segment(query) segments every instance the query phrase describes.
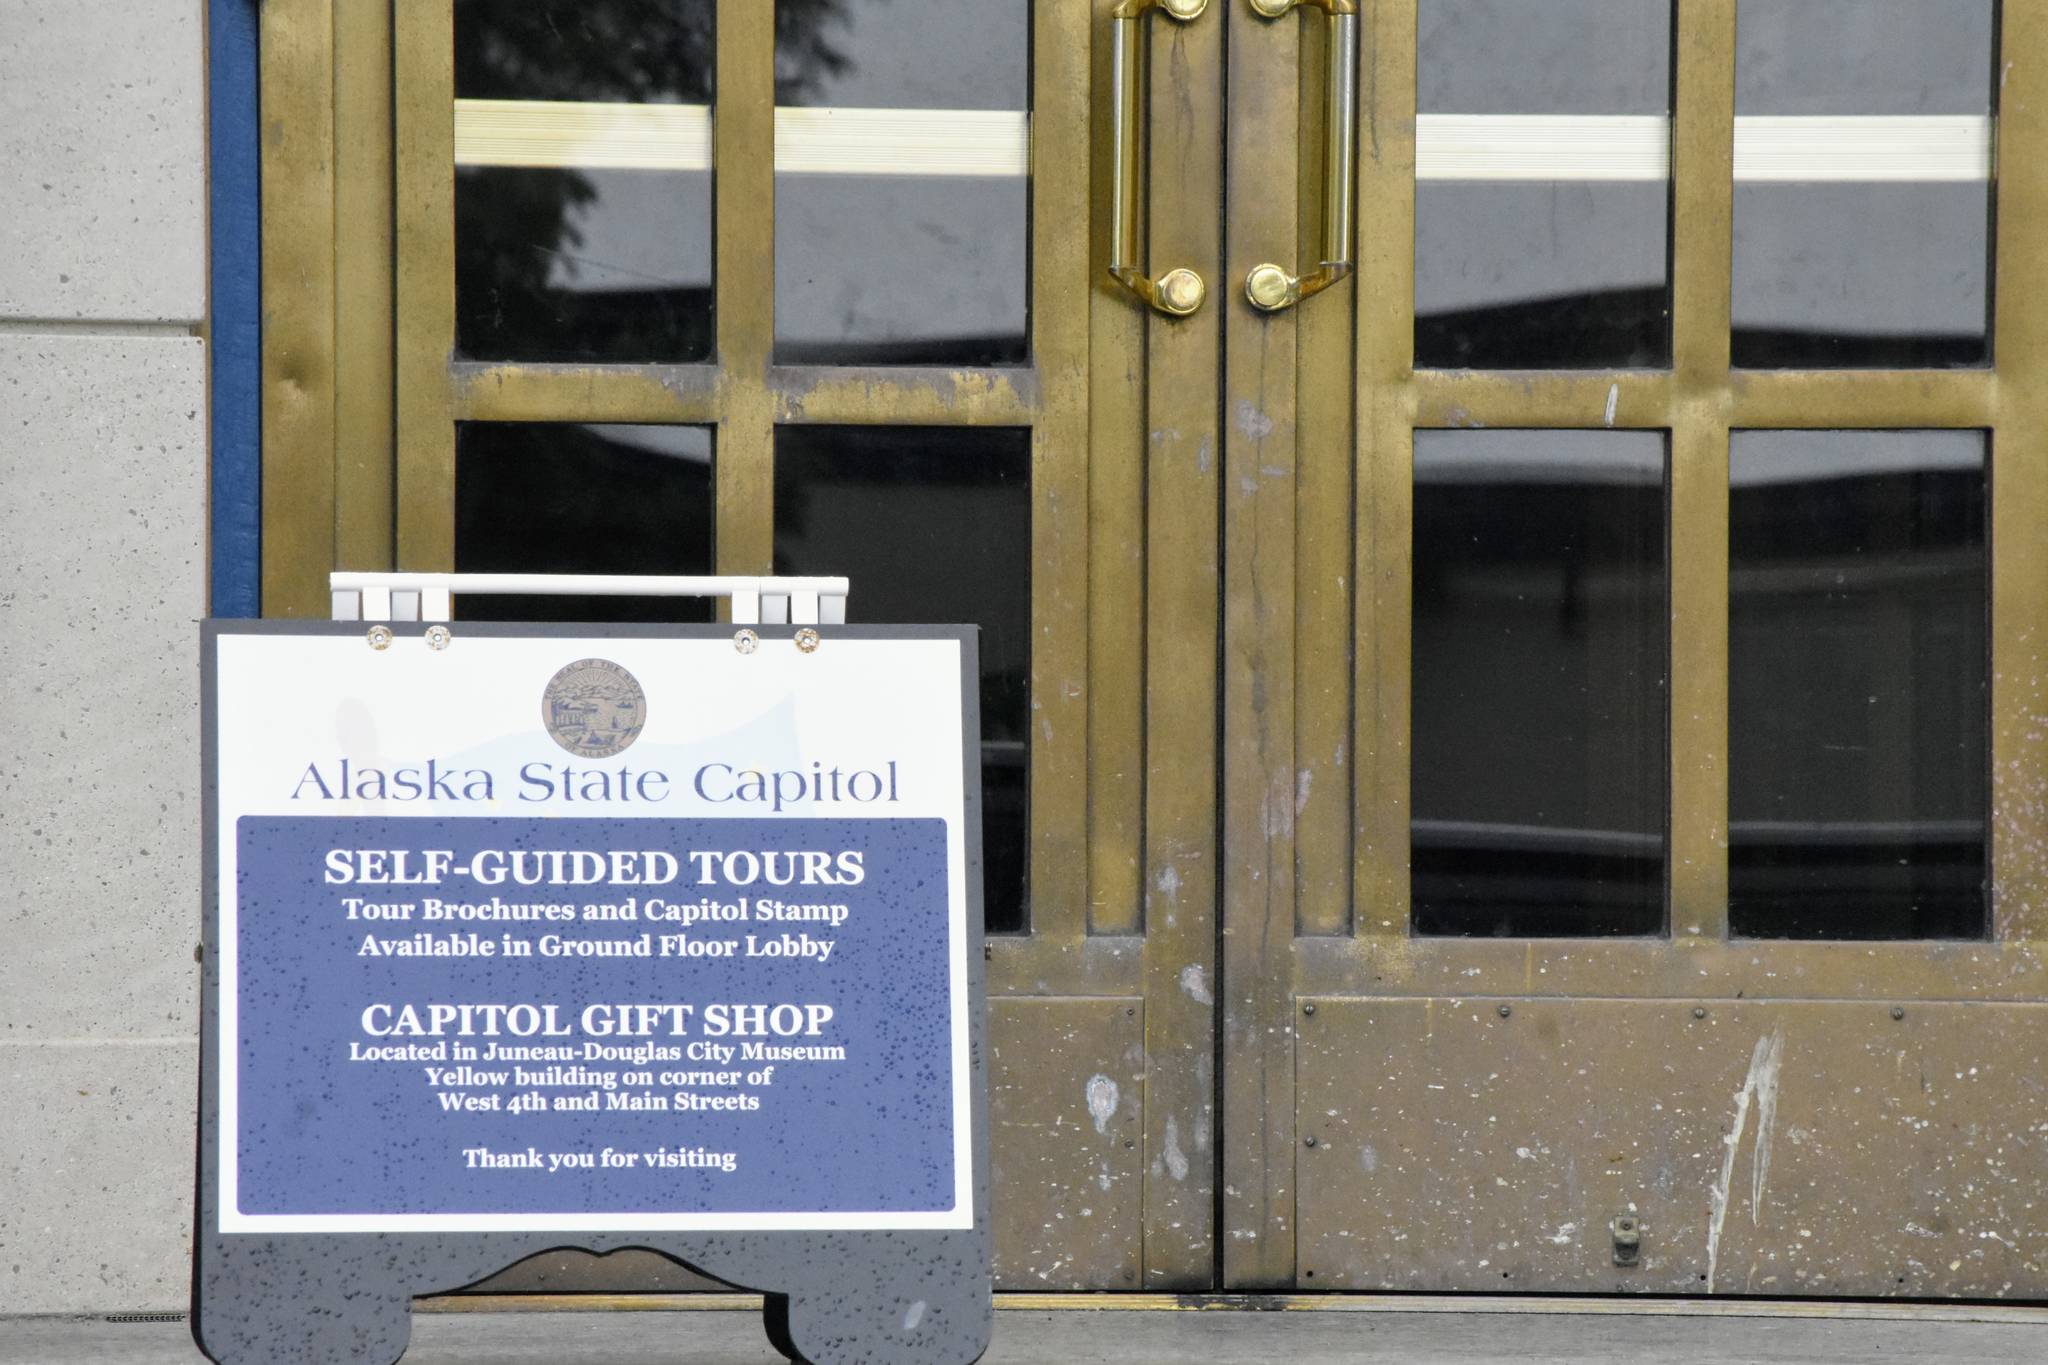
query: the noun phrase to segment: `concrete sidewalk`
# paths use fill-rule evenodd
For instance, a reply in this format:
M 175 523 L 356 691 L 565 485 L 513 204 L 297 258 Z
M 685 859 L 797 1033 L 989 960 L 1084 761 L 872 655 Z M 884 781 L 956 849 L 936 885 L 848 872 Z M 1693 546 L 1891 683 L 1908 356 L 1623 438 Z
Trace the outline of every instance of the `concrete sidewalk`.
M 2006 1309 L 1878 1309 L 1883 1316 L 1814 1316 L 1823 1306 L 1801 1305 L 1798 1316 L 1677 1315 L 1549 1310 L 1531 1313 L 1383 1308 L 1343 1311 L 1002 1310 L 987 1365 L 1160 1365 L 1282 1361 L 1295 1365 L 1488 1365 L 1506 1360 L 1541 1365 L 1862 1365 L 1886 1361 L 1939 1361 L 1946 1365 L 2033 1365 L 2048 1358 L 2048 1312 Z M 420 1312 L 406 1365 L 774 1365 L 781 1359 L 764 1341 L 756 1314 L 736 1311 Z M 0 1365 L 194 1365 L 202 1360 L 182 1323 L 114 1323 L 99 1319 L 0 1319 Z

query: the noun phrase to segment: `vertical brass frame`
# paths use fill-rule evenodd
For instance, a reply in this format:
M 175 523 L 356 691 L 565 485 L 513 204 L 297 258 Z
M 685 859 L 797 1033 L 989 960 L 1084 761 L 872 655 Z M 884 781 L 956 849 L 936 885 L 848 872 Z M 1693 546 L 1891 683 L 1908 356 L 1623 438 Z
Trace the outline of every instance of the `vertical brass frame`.
M 1729 358 L 1736 0 L 1675 0 L 1673 364 L 1669 371 L 1509 372 L 1416 370 L 1413 349 L 1417 0 L 1379 0 L 1365 9 L 1356 283 L 1300 310 L 1262 317 L 1237 300 L 1227 320 L 1224 665 L 1224 1288 L 1253 1291 L 1297 1284 L 1295 1033 L 1302 1002 L 1316 997 L 1756 999 L 2036 1002 L 2048 997 L 2048 725 L 2048 483 L 2048 235 L 2047 15 L 2038 6 L 2002 5 L 1994 369 L 1944 371 L 1735 371 Z M 1992 937 L 1971 943 L 1730 943 L 1727 929 L 1728 433 L 1745 428 L 1986 429 L 1992 438 Z M 1415 430 L 1482 426 L 1652 430 L 1670 437 L 1671 563 L 1669 936 L 1661 940 L 1467 940 L 1412 937 L 1408 928 L 1411 488 Z M 1316 53 L 1299 65 L 1291 26 L 1257 26 L 1249 4 L 1232 13 L 1227 273 L 1302 244 L 1318 181 L 1297 150 L 1318 143 Z
M 329 607 L 324 574 L 341 565 L 391 568 L 394 434 L 391 14 L 384 6 L 300 0 L 261 7 L 262 226 L 264 266 L 262 603 L 266 615 L 325 617 Z
M 567 365 L 476 362 L 455 357 L 452 2 L 272 0 L 264 6 L 265 248 L 271 318 L 266 340 L 266 609 L 273 614 L 325 614 L 325 573 L 338 567 L 453 568 L 455 431 L 466 420 L 664 423 L 715 426 L 716 555 L 722 573 L 765 572 L 772 564 L 774 435 L 781 425 L 838 424 L 1030 427 L 1034 628 L 1030 932 L 990 944 L 990 994 L 1092 1008 L 1126 1000 L 1143 1034 L 1142 1215 L 1120 1230 L 1130 1270 L 1102 1285 L 1034 1277 L 1030 1287 L 1200 1289 L 1214 1283 L 1215 1019 L 1206 984 L 1216 979 L 1216 729 L 1217 673 L 1218 322 L 1148 316 L 1108 280 L 1110 0 L 1036 0 L 1033 25 L 1031 364 L 979 369 L 792 367 L 773 362 L 773 269 L 774 11 L 764 0 L 719 4 L 714 128 L 717 360 L 703 365 Z M 1153 25 L 1146 37 L 1157 96 L 1145 112 L 1154 177 L 1147 206 L 1151 252 L 1215 276 L 1222 256 L 1215 195 L 1222 167 L 1223 23 L 1215 7 L 1197 22 Z M 1043 1099 L 1087 1119 L 1083 1095 Z

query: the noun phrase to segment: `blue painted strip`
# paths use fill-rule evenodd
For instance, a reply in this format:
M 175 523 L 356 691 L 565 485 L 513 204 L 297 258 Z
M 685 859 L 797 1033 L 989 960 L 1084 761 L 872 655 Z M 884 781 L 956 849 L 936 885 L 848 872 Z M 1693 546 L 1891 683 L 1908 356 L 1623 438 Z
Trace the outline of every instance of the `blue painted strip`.
M 212 0 L 208 5 L 209 82 L 211 377 L 211 611 L 218 617 L 253 618 L 260 613 L 261 555 L 261 262 L 257 7 L 255 0 Z

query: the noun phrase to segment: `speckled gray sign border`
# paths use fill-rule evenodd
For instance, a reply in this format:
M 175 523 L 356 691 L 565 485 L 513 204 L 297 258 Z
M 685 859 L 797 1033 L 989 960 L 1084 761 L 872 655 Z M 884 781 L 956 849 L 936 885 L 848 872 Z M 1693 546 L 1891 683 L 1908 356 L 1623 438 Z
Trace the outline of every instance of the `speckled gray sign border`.
M 203 872 L 204 932 L 197 1187 L 191 1322 L 194 1339 L 216 1365 L 394 1365 L 409 1344 L 412 1297 L 460 1289 L 534 1254 L 569 1247 L 604 1253 L 630 1248 L 650 1249 L 721 1281 L 765 1294 L 764 1328 L 786 1357 L 819 1365 L 972 1365 L 986 1350 L 992 1325 L 982 880 L 978 633 L 974 627 L 820 626 L 826 640 L 956 640 L 962 645 L 962 694 L 974 1227 L 965 1230 L 872 1232 L 327 1234 L 243 1235 L 217 1232 L 219 922 L 216 639 L 224 635 L 361 636 L 365 622 L 209 621 L 202 623 Z M 732 627 L 615 624 L 535 625 L 476 622 L 454 624 L 455 637 L 732 639 Z M 754 627 L 765 642 L 792 638 L 799 627 Z M 688 1334 L 693 1314 L 676 1314 L 674 1331 Z

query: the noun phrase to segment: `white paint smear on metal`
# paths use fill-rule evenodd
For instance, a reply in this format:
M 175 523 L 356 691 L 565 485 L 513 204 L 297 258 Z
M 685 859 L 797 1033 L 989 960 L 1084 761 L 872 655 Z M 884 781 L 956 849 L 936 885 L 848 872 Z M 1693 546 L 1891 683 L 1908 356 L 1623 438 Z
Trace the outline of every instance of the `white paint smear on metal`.
M 1710 1191 L 1711 1217 L 1708 1231 L 1706 1293 L 1716 1292 L 1719 1249 L 1731 1193 L 1734 1170 L 1753 1101 L 1759 1110 L 1757 1142 L 1752 1174 L 1752 1216 L 1755 1223 L 1768 1175 L 1777 1093 L 1784 1041 L 1781 1028 L 1758 1039 L 1743 1086 L 1737 1095 L 1734 1119 L 1723 1141 L 1726 1150 L 1719 1177 Z
M 692 105 L 462 99 L 454 103 L 455 162 L 459 166 L 707 171 L 713 166 L 713 112 L 708 106 Z M 1030 173 L 1029 114 L 1018 111 L 839 108 L 777 108 L 775 138 L 775 169 L 784 173 L 930 177 L 1020 177 Z
M 1170 1115 L 1166 1118 L 1162 1157 L 1166 1172 L 1176 1183 L 1186 1180 L 1191 1164 L 1181 1147 L 1176 1119 Z
M 1992 178 L 1996 127 L 1989 116 L 1747 116 L 1734 121 L 1733 178 L 1739 182 L 1977 182 Z M 1489 115 L 1421 114 L 1416 121 L 1416 179 L 1423 181 L 1657 181 L 1669 178 L 1672 167 L 1670 120 L 1662 115 Z
M 1088 1110 L 1098 1134 L 1105 1134 L 1108 1123 L 1115 1113 L 1119 1102 L 1119 1088 L 1115 1082 L 1105 1075 L 1097 1074 L 1088 1081 L 1085 1088 L 1085 1097 Z

